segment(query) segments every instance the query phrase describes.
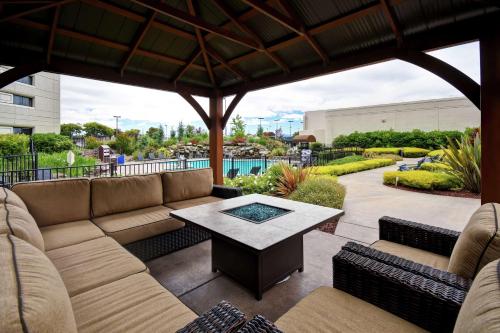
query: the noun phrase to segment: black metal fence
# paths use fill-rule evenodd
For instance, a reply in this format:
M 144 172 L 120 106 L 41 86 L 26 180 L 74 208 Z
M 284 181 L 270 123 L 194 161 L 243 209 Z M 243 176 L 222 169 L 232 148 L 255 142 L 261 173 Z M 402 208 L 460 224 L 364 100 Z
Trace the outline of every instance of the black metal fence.
M 13 158 L 3 157 L 0 160 L 4 160 L 0 174 L 0 187 L 11 187 L 14 183 L 69 178 L 83 177 L 124 176 L 147 174 L 168 171 L 204 168 L 209 167 L 209 158 L 187 159 L 172 159 L 144 161 L 124 164 L 109 163 L 93 165 L 37 168 L 38 162 L 36 154 Z M 253 174 L 258 175 L 266 171 L 271 165 L 282 162 L 294 165 L 311 166 L 325 165 L 332 160 L 355 154 L 362 154 L 362 150 L 357 149 L 341 150 L 332 148 L 321 152 L 314 152 L 305 159 L 297 156 L 270 157 L 256 158 L 224 158 L 223 163 L 224 176 L 231 178 L 236 176 Z

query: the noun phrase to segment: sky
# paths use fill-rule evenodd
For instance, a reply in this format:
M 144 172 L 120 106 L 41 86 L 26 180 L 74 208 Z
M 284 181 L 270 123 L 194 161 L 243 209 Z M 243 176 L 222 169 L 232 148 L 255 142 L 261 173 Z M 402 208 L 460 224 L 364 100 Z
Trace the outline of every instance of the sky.
M 247 131 L 254 134 L 257 129 L 260 116 L 265 131 L 274 131 L 278 119 L 278 126 L 283 128 L 285 135 L 289 132 L 289 120 L 292 120 L 292 132 L 302 129 L 302 119 L 304 111 L 309 111 L 431 99 L 463 96 L 459 91 L 438 77 L 416 66 L 397 60 L 386 62 L 289 84 L 248 93 L 238 105 L 233 114 L 242 116 L 247 124 Z M 61 80 L 61 123 L 83 123 L 91 121 L 100 122 L 115 128 L 115 115 L 121 116 L 118 127 L 123 130 L 135 128 L 145 131 L 150 127 L 168 126 L 168 131 L 179 122 L 205 128 L 199 116 L 183 98 L 174 93 L 66 76 L 62 75 Z M 479 70 L 479 46 L 476 42 L 430 52 L 430 54 L 458 68 L 477 82 L 480 78 Z M 208 111 L 208 99 L 196 97 L 200 104 Z M 225 104 L 229 105 L 232 97 L 227 97 Z

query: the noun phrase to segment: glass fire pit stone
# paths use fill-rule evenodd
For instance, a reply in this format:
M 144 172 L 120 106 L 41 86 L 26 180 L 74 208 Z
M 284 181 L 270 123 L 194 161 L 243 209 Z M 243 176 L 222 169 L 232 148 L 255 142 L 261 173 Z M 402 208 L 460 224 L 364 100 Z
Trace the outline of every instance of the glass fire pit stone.
M 256 203 L 252 203 L 221 211 L 222 213 L 245 220 L 256 224 L 260 224 L 283 215 L 290 213 L 292 210 L 277 207 L 255 202 Z

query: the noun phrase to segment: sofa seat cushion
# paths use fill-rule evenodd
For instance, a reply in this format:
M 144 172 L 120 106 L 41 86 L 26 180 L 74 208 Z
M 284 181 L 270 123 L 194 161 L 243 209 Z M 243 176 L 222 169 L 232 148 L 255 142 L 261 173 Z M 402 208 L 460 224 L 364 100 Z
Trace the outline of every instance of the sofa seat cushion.
M 90 240 L 105 236 L 101 229 L 88 220 L 84 220 L 80 221 L 70 222 L 40 228 L 45 244 L 45 250 L 47 251 L 67 246 L 78 244 Z
M 307 296 L 276 321 L 276 326 L 286 333 L 301 332 L 382 332 L 386 333 L 395 332 L 426 332 L 423 329 L 371 304 L 342 291 L 329 287 L 320 287 Z
M 1 283 L 0 292 L 0 332 L 43 332 L 66 333 L 77 332 L 77 329 L 70 300 L 62 280 L 56 269 L 44 253 L 30 244 L 14 236 L 5 234 L 0 236 L 0 279 Z
M 119 177 L 111 177 L 95 178 L 91 180 L 91 187 L 92 197 L 91 195 L 93 217 L 98 217 L 150 207 L 162 205 L 163 201 L 163 192 L 161 174 L 149 174 L 147 175 L 142 175 Z
M 398 256 L 408 260 L 432 267 L 440 270 L 447 271 L 448 266 L 449 262 L 449 257 L 444 256 L 436 254 L 432 252 L 427 251 L 388 241 L 383 240 L 379 240 L 372 244 L 371 247 L 383 252 Z
M 75 295 L 137 273 L 146 271 L 146 267 L 141 261 L 131 254 L 110 237 L 102 237 L 82 243 L 48 251 L 47 254 L 61 275 L 70 296 Z
M 224 200 L 220 198 L 213 196 L 206 196 L 198 198 L 192 199 L 166 203 L 167 206 L 175 210 L 180 209 L 187 208 L 200 205 L 219 201 Z
M 185 224 L 178 220 L 174 219 L 169 216 L 171 209 L 163 206 L 156 206 L 123 213 L 115 214 L 98 218 L 94 218 L 94 223 L 100 227 L 108 236 L 112 237 L 118 242 L 123 245 L 182 228 Z
M 500 261 L 496 260 L 486 265 L 478 274 L 474 280 L 462 306 L 457 319 L 454 330 L 455 333 L 478 332 L 496 332 L 500 331 Z
M 29 243 L 42 251 L 46 250 L 43 237 L 34 219 L 27 210 L 14 205 L 9 204 L 5 203 L 0 203 L 0 234 L 11 234 Z
M 88 179 L 76 179 L 67 179 L 19 183 L 13 185 L 12 189 L 25 203 L 29 211 L 36 221 L 39 227 L 42 227 L 55 224 L 90 219 L 90 183 Z
M 208 196 L 212 193 L 213 185 L 213 174 L 211 168 L 206 168 L 202 169 L 197 169 L 177 171 L 170 171 L 162 173 L 163 193 L 163 197 L 164 203 L 168 203 Z
M 75 296 L 71 298 L 79 332 L 161 332 L 175 332 L 186 325 L 197 317 L 190 309 L 179 301 L 175 296 L 165 289 L 152 277 L 146 273 L 139 273 Z
M 448 271 L 467 278 L 472 279 L 484 266 L 490 262 L 500 258 L 500 232 L 499 228 L 500 208 L 500 204 L 494 203 L 489 203 L 481 206 L 471 217 L 468 223 L 460 235 L 456 243 L 451 256 Z

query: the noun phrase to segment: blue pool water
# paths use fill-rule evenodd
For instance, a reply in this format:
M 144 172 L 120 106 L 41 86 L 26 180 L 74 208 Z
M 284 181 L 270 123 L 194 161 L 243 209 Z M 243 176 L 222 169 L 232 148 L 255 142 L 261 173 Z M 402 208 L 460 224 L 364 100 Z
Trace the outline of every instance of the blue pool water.
M 223 172 L 225 177 L 231 168 L 239 169 L 238 175 L 248 175 L 253 167 L 260 167 L 260 174 L 273 164 L 278 162 L 277 160 L 273 160 L 269 159 L 268 160 L 260 159 L 223 159 Z M 192 159 L 186 161 L 187 168 L 205 168 L 209 167 L 209 159 Z M 168 167 L 167 169 L 175 169 L 175 167 L 180 162 L 176 161 L 167 161 Z

